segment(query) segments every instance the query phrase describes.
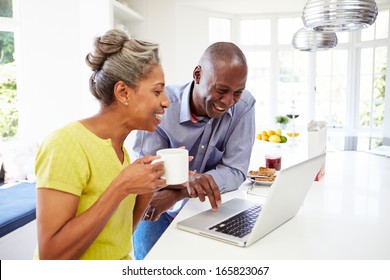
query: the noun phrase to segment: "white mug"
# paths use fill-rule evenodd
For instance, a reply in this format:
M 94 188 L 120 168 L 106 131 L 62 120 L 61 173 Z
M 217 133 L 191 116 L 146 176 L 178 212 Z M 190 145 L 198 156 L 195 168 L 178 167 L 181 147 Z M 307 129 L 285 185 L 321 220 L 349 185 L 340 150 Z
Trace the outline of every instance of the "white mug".
M 161 178 L 166 180 L 166 185 L 173 185 L 180 184 L 184 183 L 188 181 L 189 164 L 188 157 L 188 150 L 181 148 L 169 148 L 156 151 L 158 152 L 155 153 L 161 157 L 151 162 L 153 163 L 163 161 L 164 163 L 164 174 Z

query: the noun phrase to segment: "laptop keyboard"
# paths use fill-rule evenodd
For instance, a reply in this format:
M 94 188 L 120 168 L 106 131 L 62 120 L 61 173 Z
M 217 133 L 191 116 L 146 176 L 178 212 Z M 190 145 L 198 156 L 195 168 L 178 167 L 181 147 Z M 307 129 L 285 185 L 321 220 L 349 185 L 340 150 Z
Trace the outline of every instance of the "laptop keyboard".
M 209 228 L 211 230 L 215 230 L 215 231 L 231 235 L 241 238 L 250 233 L 260 213 L 261 209 L 261 205 L 255 205 L 244 211 L 239 213 L 238 214 L 219 223 Z

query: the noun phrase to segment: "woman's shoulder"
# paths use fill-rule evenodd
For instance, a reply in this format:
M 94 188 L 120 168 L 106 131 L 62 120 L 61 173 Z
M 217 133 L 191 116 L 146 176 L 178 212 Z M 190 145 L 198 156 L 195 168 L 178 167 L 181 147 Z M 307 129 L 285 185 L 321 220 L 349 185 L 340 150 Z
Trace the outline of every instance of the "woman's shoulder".
M 45 143 L 58 142 L 65 142 L 72 141 L 72 139 L 77 139 L 78 134 L 80 134 L 77 132 L 82 130 L 82 127 L 80 123 L 75 121 L 68 124 L 51 132 L 46 138 L 44 141 Z

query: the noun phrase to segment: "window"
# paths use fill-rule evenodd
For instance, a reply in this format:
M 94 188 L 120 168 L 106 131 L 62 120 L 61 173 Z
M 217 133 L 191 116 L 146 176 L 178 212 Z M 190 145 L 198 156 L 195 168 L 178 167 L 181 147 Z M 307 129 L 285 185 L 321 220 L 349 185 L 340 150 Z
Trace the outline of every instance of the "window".
M 359 31 L 349 32 L 337 32 L 338 44 L 333 50 L 313 52 L 307 52 L 294 50 L 291 45 L 292 37 L 303 25 L 300 15 L 293 17 L 276 15 L 260 16 L 253 15 L 249 18 L 237 16 L 236 20 L 231 21 L 231 30 L 236 31 L 231 38 L 238 38 L 236 43 L 241 47 L 247 57 L 249 67 L 248 72 L 247 88 L 253 93 L 257 100 L 256 106 L 257 116 L 256 120 L 257 130 L 275 123 L 275 115 L 285 115 L 291 112 L 294 103 L 295 113 L 300 115 L 294 123 L 303 128 L 311 119 L 326 120 L 330 128 L 339 128 L 354 133 L 367 132 L 379 135 L 383 134 L 385 109 L 390 107 L 385 102 L 386 70 L 388 59 L 390 13 L 387 6 L 379 12 L 375 24 Z
M 18 124 L 17 96 L 16 85 L 16 74 L 15 51 L 15 28 L 16 24 L 14 19 L 13 4 L 13 0 L 0 0 L 0 138 L 3 139 L 14 136 L 17 132 Z

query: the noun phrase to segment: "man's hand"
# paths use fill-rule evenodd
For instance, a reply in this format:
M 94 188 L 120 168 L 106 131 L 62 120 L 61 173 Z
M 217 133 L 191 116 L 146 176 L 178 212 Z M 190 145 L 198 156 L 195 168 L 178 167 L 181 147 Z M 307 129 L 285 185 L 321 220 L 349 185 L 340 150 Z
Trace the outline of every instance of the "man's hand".
M 177 202 L 188 196 L 187 189 L 183 188 L 178 189 L 164 189 L 160 191 L 154 193 L 152 200 L 149 205 L 149 206 L 146 210 L 142 219 L 144 220 L 155 221 L 159 219 L 160 215 L 168 210 Z
M 213 211 L 216 211 L 221 204 L 221 196 L 220 191 L 212 176 L 207 174 L 194 173 L 189 179 L 187 188 L 188 192 L 191 197 L 198 197 L 200 201 L 204 202 L 207 195 Z
M 169 186 L 157 192 L 155 192 L 149 206 L 146 210 L 142 218 L 144 220 L 155 221 L 159 219 L 160 215 L 168 210 L 177 202 L 187 197 L 198 197 L 200 201 L 204 202 L 207 195 L 213 211 L 216 211 L 221 204 L 221 195 L 218 187 L 211 175 L 192 172 L 186 188 L 180 185 L 174 186 Z

